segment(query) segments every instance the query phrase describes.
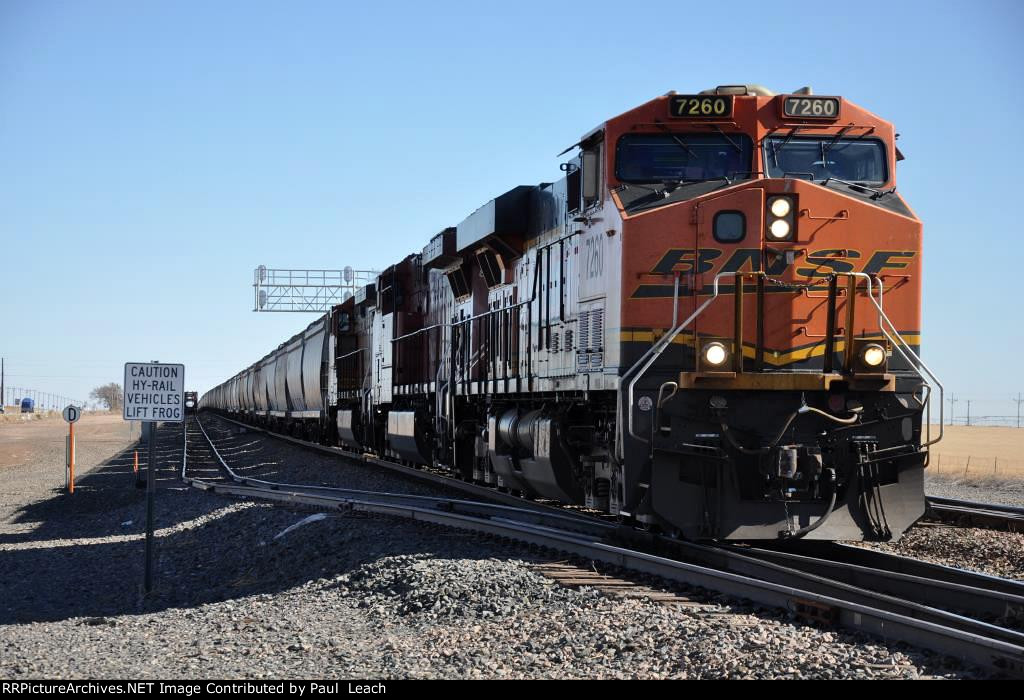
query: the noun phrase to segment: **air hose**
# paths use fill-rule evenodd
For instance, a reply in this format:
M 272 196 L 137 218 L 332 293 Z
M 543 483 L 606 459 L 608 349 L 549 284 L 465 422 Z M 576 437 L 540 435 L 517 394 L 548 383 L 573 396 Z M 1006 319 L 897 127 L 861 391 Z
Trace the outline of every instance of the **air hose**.
M 807 405 L 805 395 L 801 394 L 801 406 L 789 416 L 776 436 L 768 445 L 756 448 L 747 448 L 739 444 L 720 415 L 720 424 L 724 435 L 737 450 L 744 454 L 757 455 L 766 454 L 777 445 L 793 421 L 798 415 L 806 413 L 814 413 L 846 426 L 855 423 L 859 418 L 863 408 L 859 407 L 849 410 L 853 415 L 847 418 L 841 418 Z
M 802 537 L 816 529 L 825 523 L 829 518 L 835 506 L 837 498 L 837 489 L 833 487 L 830 500 L 826 510 L 817 520 L 798 530 L 790 532 L 786 531 L 780 532 L 780 537 L 787 539 L 794 539 Z

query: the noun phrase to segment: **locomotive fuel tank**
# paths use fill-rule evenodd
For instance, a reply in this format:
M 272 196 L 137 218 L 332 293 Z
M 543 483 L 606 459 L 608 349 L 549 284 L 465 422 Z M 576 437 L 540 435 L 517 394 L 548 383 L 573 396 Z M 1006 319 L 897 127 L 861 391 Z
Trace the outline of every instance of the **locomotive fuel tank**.
M 518 408 L 511 408 L 489 418 L 490 434 L 493 438 L 489 445 L 489 457 L 495 470 L 510 486 L 563 502 L 577 503 L 582 501 L 583 492 L 574 467 L 578 459 L 567 443 L 558 420 L 538 409 L 521 415 Z
M 431 464 L 431 456 L 429 419 L 421 412 L 392 410 L 388 413 L 387 428 L 387 438 L 389 449 L 401 459 L 410 461 L 420 464 Z

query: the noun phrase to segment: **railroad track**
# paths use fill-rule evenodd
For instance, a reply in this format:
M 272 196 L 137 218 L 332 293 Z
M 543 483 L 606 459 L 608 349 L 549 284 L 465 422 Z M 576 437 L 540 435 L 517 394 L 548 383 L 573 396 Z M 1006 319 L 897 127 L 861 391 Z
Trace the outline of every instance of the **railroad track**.
M 285 483 L 265 480 L 239 475 L 224 459 L 200 421 L 195 418 L 195 424 L 227 479 L 221 482 L 208 478 L 195 478 L 187 475 L 187 464 L 183 466 L 182 480 L 201 489 L 241 495 L 271 492 L 279 497 L 272 499 L 316 505 L 320 502 L 342 506 L 346 509 L 373 512 L 373 506 L 379 506 L 431 510 L 491 519 L 495 521 L 507 520 L 534 524 L 592 536 L 604 536 L 610 526 L 592 519 L 559 511 L 529 508 L 448 498 Z
M 998 504 L 990 504 L 929 496 L 927 500 L 928 514 L 929 519 L 961 525 L 1001 529 L 1013 532 L 1024 532 L 1024 507 L 1017 507 Z
M 366 456 L 358 458 L 425 480 L 491 499 L 507 497 L 507 504 L 280 483 L 240 476 L 225 461 L 197 417 L 193 437 L 207 444 L 222 474 L 214 479 L 189 476 L 186 458 L 181 477 L 195 487 L 226 494 L 300 504 L 325 510 L 366 512 L 412 519 L 509 539 L 603 564 L 611 570 L 651 575 L 686 586 L 712 590 L 767 606 L 791 611 L 799 617 L 933 650 L 1016 678 L 1024 675 L 1024 583 L 937 565 L 862 548 L 824 543 L 801 543 L 800 548 L 777 549 L 686 542 L 638 532 L 587 515 L 521 499 L 463 482 Z M 269 433 L 309 448 L 350 459 L 351 453 Z

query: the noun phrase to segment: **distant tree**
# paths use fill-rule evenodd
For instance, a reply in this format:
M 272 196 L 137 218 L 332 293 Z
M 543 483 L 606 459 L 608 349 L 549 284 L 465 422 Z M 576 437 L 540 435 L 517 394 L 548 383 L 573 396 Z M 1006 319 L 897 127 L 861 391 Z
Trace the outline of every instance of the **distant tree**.
M 122 386 L 115 382 L 113 382 L 93 389 L 90 394 L 90 398 L 96 400 L 105 406 L 109 410 L 116 410 L 121 409 L 123 393 Z

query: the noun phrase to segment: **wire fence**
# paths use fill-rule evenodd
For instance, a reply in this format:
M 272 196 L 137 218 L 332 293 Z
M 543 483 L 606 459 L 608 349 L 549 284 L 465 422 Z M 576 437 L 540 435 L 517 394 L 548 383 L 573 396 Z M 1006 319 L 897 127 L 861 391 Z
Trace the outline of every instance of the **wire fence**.
M 938 476 L 966 478 L 988 478 L 999 479 L 1024 478 L 1024 459 L 989 456 L 959 455 L 953 454 L 938 453 L 931 456 L 929 464 L 929 471 L 933 474 Z
M 58 393 L 42 391 L 34 389 L 5 386 L 3 391 L 2 404 L 7 410 L 20 410 L 21 399 L 31 398 L 36 411 L 61 410 L 70 403 L 84 408 L 84 401 L 66 396 Z
M 951 421 L 947 419 L 946 424 L 951 425 L 976 426 L 1003 427 L 1024 427 L 1024 416 L 1022 416 L 1021 424 L 1017 425 L 1017 417 L 1014 415 L 1005 416 L 997 415 L 981 415 L 968 418 L 965 416 L 957 416 Z

